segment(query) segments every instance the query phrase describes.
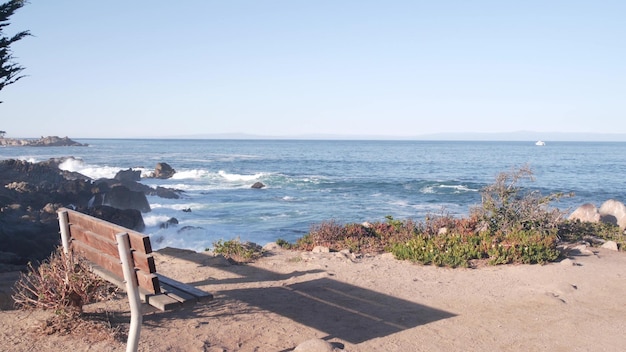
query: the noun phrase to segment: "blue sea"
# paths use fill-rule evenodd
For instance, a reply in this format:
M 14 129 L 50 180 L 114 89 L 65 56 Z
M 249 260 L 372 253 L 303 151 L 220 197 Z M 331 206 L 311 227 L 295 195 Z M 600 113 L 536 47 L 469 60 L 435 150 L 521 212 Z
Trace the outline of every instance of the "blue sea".
M 572 210 L 581 204 L 590 202 L 599 206 L 607 199 L 626 201 L 625 175 L 626 171 L 626 142 L 547 142 L 545 146 L 536 146 L 534 142 L 436 141 L 351 141 L 329 140 L 217 140 L 75 139 L 89 147 L 0 147 L 0 159 L 21 159 L 36 162 L 52 158 L 73 156 L 78 159 L 64 163 L 61 168 L 79 172 L 92 178 L 112 177 L 120 170 L 132 168 L 148 175 L 159 162 L 166 162 L 178 172 L 169 180 L 141 179 L 146 185 L 169 187 L 184 191 L 182 198 L 176 200 L 148 197 L 153 211 L 143 214 L 147 227 L 144 232 L 150 235 L 156 248 L 169 246 L 199 250 L 210 247 L 218 240 L 238 239 L 264 244 L 280 238 L 291 242 L 307 233 L 312 225 L 331 220 L 341 223 L 384 221 L 387 214 L 399 219 L 422 220 L 426 215 L 447 213 L 459 217 L 467 215 L 471 207 L 480 204 L 480 189 L 494 182 L 497 173 L 511 171 L 527 165 L 534 171 L 535 181 L 524 185 L 546 195 L 555 192 L 572 192 L 576 195 L 552 205 L 563 210 Z M 158 225 L 172 217 L 180 220 L 177 226 L 161 229 Z M 251 189 L 254 182 L 261 182 L 267 186 L 262 189 Z

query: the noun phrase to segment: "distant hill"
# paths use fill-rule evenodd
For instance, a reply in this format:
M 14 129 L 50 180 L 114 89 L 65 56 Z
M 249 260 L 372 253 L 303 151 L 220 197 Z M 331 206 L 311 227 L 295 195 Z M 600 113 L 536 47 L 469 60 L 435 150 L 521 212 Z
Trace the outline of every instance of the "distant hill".
M 517 132 L 493 133 L 442 133 L 407 136 L 371 135 L 318 134 L 282 135 L 260 135 L 239 133 L 217 134 L 203 134 L 168 136 L 163 136 L 159 138 L 193 139 L 276 139 L 315 140 L 432 140 L 485 141 L 536 141 L 540 140 L 545 141 L 605 141 L 626 142 L 626 133 L 621 134 L 615 133 L 577 133 L 547 132 L 515 131 Z
M 416 138 L 422 140 L 473 140 L 496 141 L 536 141 L 540 140 L 545 141 L 607 141 L 626 142 L 626 134 L 594 133 L 579 133 L 547 132 L 516 131 L 517 132 L 497 133 L 442 133 L 417 136 Z

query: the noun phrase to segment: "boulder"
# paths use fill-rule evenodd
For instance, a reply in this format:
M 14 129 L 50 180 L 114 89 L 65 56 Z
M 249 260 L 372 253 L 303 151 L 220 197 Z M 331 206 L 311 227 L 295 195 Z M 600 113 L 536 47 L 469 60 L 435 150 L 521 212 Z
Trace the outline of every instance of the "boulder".
M 176 218 L 172 217 L 165 222 L 161 223 L 159 227 L 162 229 L 166 229 L 169 228 L 170 225 L 175 225 L 179 224 L 179 222 Z
M 296 352 L 334 352 L 335 350 L 334 346 L 330 343 L 324 340 L 315 338 L 315 339 L 306 340 L 298 345 L 293 351 Z
M 157 163 L 154 173 L 154 177 L 160 179 L 168 179 L 172 177 L 176 172 L 169 164 L 165 163 Z
M 573 212 L 569 215 L 568 220 L 578 220 L 582 222 L 587 222 L 596 223 L 600 221 L 600 214 L 597 208 L 594 204 L 589 203 L 585 203 L 579 207 Z
M 126 187 L 132 191 L 141 192 L 147 195 L 154 195 L 156 190 L 149 186 L 136 181 L 125 180 L 111 179 L 103 178 L 95 181 L 96 184 L 100 187 L 106 187 L 102 185 L 105 184 L 110 188 L 115 186 L 122 185 Z
M 609 199 L 602 204 L 599 210 L 600 218 L 602 222 L 611 223 L 619 226 L 620 230 L 624 231 L 626 228 L 626 206 L 621 202 L 613 199 Z
M 96 207 L 89 209 L 86 213 L 97 218 L 116 224 L 135 231 L 142 232 L 145 228 L 145 224 L 141 212 L 136 209 L 119 209 L 108 206 L 96 206 Z
M 204 230 L 202 227 L 188 225 L 181 228 L 177 231 L 177 234 L 181 234 L 191 232 L 191 231 Z
M 618 245 L 615 241 L 607 241 L 600 247 L 608 249 L 615 251 L 617 251 L 619 250 Z
M 321 246 L 316 246 L 310 251 L 313 253 L 328 253 L 330 252 L 330 248 L 329 247 Z
M 151 210 L 150 206 L 145 194 L 139 191 L 131 191 L 125 186 L 119 185 L 111 188 L 111 189 L 105 196 L 103 201 L 105 205 L 120 209 L 137 209 L 143 213 L 150 212 Z
M 265 187 L 265 185 L 263 183 L 259 182 L 255 182 L 251 187 L 251 188 L 256 189 L 260 189 Z
M 178 199 L 180 198 L 179 191 L 168 188 L 157 186 L 155 193 L 158 197 L 168 199 Z
M 141 177 L 141 171 L 137 170 L 133 170 L 130 168 L 126 170 L 120 170 L 114 177 L 115 180 L 118 180 L 122 182 L 135 182 L 140 181 Z

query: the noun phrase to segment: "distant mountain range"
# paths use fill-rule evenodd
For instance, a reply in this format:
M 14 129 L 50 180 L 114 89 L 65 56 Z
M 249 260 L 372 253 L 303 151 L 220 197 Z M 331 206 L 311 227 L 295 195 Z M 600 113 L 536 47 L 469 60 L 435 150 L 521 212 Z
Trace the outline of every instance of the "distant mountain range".
M 202 139 L 285 139 L 308 140 L 426 140 L 433 141 L 437 140 L 464 141 L 550 141 L 605 141 L 626 142 L 626 133 L 579 133 L 547 132 L 517 131 L 515 132 L 493 133 L 440 133 L 409 136 L 369 135 L 320 134 L 282 135 L 261 135 L 238 133 L 210 134 L 179 135 L 177 136 L 164 136 L 159 138 Z

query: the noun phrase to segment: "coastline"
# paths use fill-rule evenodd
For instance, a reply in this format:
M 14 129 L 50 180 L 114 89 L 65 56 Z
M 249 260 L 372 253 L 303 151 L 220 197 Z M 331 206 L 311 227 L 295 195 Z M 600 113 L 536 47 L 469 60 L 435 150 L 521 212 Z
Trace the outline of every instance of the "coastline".
M 87 146 L 87 144 L 80 143 L 73 140 L 67 137 L 50 136 L 46 137 L 42 137 L 37 139 L 17 138 L 0 138 L 0 147 L 22 147 L 26 146 L 33 147 L 46 147 L 69 146 Z

